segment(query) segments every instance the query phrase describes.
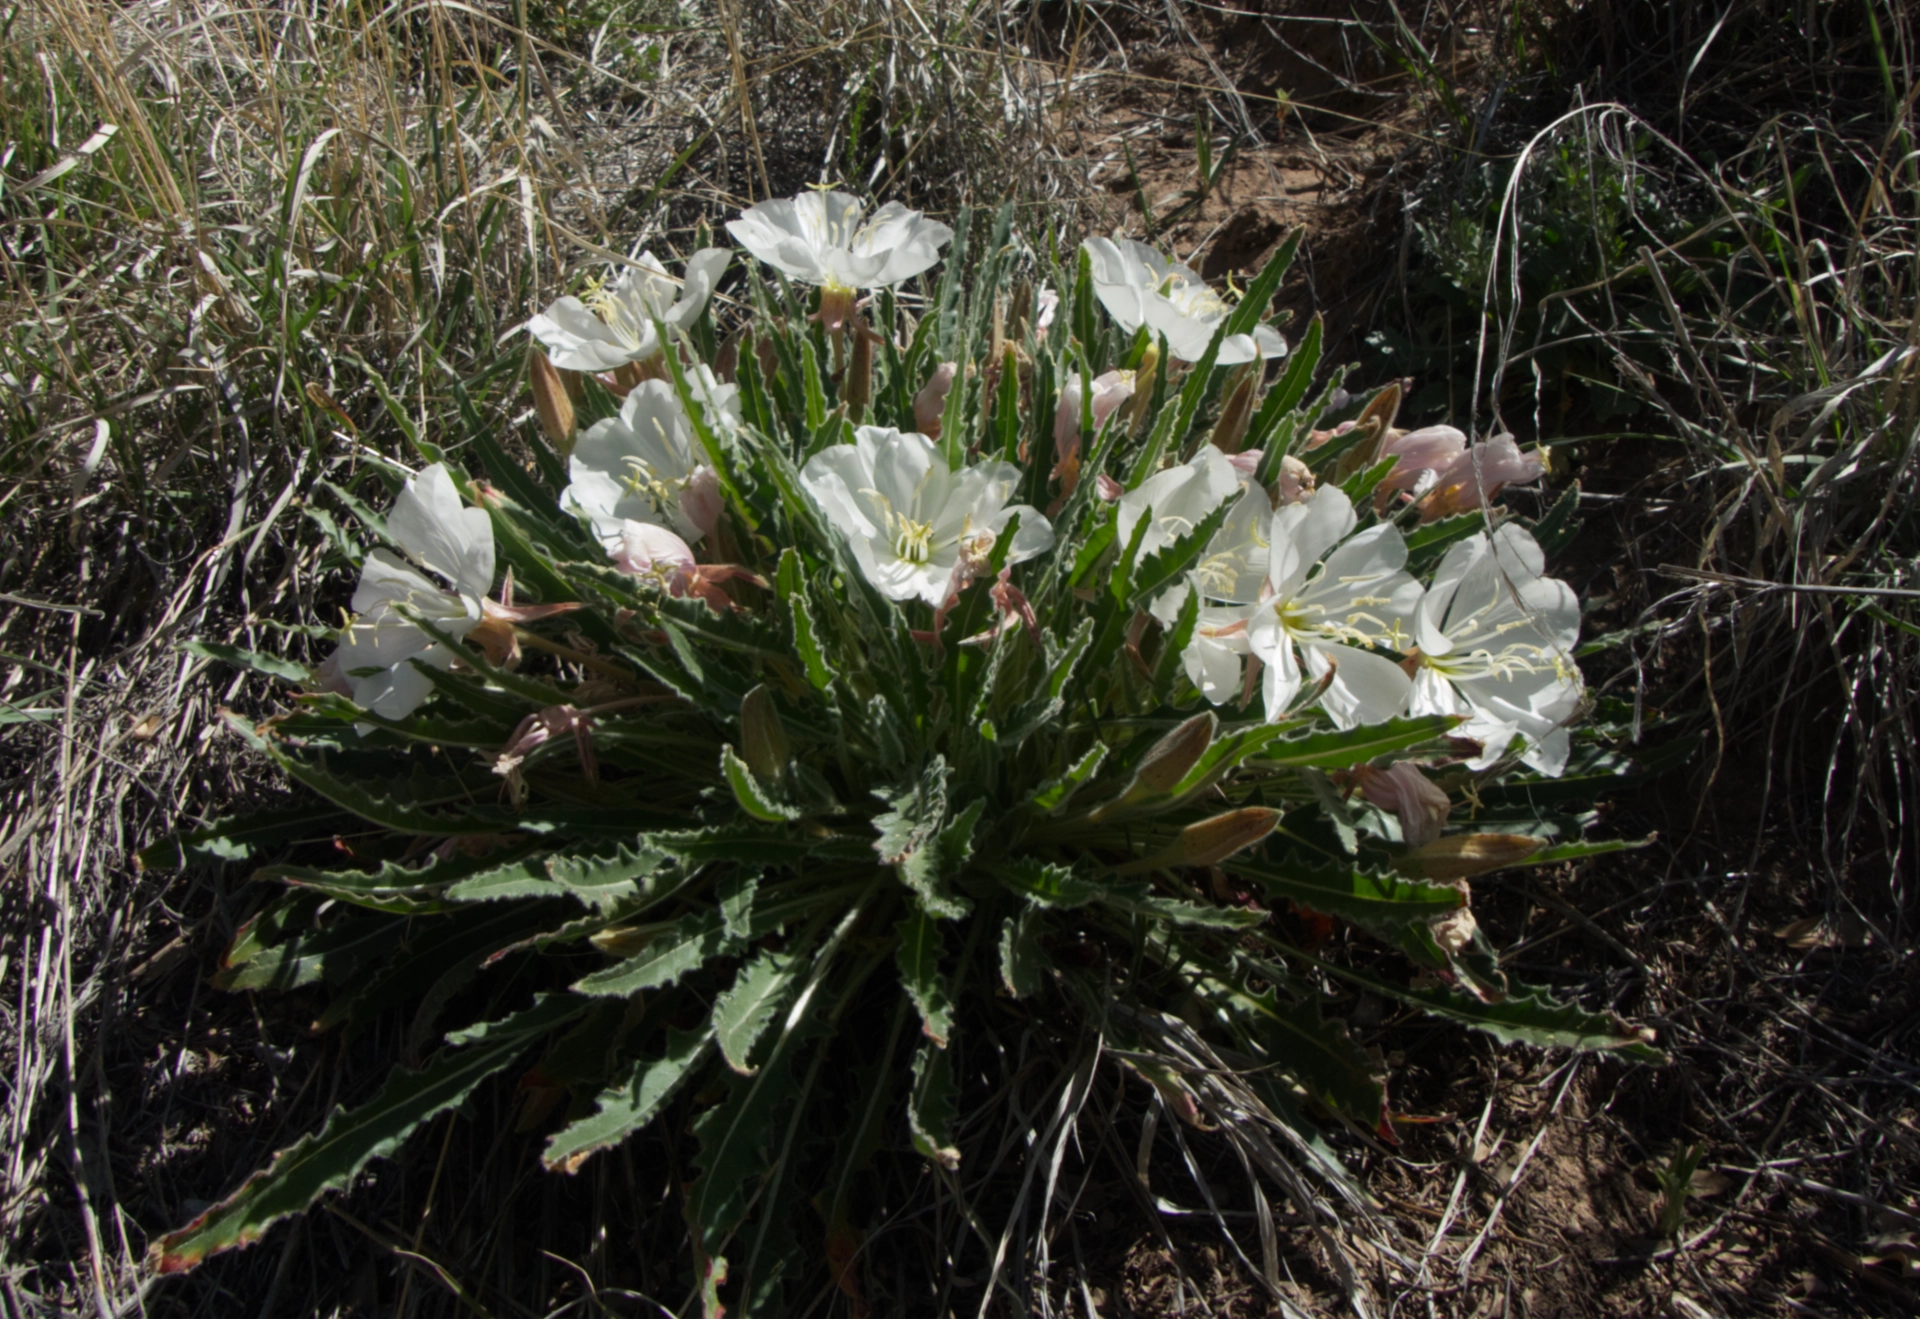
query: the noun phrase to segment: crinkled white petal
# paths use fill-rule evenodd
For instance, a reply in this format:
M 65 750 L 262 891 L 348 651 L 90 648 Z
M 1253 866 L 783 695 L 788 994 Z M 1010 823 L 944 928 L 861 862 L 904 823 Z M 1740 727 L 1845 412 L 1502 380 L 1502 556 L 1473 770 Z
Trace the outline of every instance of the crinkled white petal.
M 491 586 L 494 563 L 494 548 L 490 518 L 483 509 L 465 508 L 444 464 L 435 463 L 406 482 L 387 518 L 388 535 L 407 555 L 421 565 L 448 578 L 459 590 L 478 596 L 485 595 Z
M 886 287 L 923 272 L 939 261 L 941 249 L 953 238 L 949 227 L 893 201 L 866 218 L 864 203 L 849 194 L 828 190 L 760 203 L 726 224 L 730 234 L 756 257 L 796 279 L 812 284 L 864 288 Z
M 1336 725 L 1345 730 L 1364 724 L 1381 723 L 1405 713 L 1412 693 L 1412 681 L 1396 662 L 1369 651 L 1346 645 L 1308 644 L 1302 647 L 1310 674 L 1316 682 L 1333 673 L 1319 703 Z

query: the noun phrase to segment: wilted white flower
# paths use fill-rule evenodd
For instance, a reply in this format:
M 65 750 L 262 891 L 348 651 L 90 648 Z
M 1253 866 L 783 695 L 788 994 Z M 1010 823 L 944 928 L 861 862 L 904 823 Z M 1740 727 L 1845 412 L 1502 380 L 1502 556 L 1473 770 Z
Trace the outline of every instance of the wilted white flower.
M 1484 532 L 1451 545 L 1414 616 L 1413 639 L 1417 645 L 1419 666 L 1413 682 L 1412 713 L 1468 715 L 1456 734 L 1482 743 L 1483 751 L 1472 766 L 1485 769 L 1503 756 L 1516 735 L 1524 739 L 1523 763 L 1554 777 L 1564 770 L 1570 745 L 1565 725 L 1579 707 L 1584 684 L 1571 656 L 1579 634 L 1579 606 L 1568 584 L 1544 576 L 1544 555 L 1534 538 L 1521 527 L 1507 523 L 1488 536 Z
M 662 351 L 656 320 L 675 333 L 685 333 L 703 312 L 716 282 L 732 259 L 728 249 L 710 248 L 699 251 L 687 262 L 684 280 L 669 275 L 651 252 L 644 252 L 609 285 L 594 285 L 583 298 L 562 297 L 528 322 L 528 330 L 545 346 L 554 366 L 586 372 L 611 371 L 632 362 L 644 361 Z
M 1394 457 L 1398 460 L 1376 488 L 1375 497 L 1376 509 L 1384 510 L 1394 493 L 1405 491 L 1415 497 L 1422 496 L 1433 488 L 1440 473 L 1448 469 L 1467 448 L 1468 441 L 1464 433 L 1449 425 L 1435 425 L 1408 432 L 1389 432 L 1378 452 L 1379 458 Z
M 927 270 L 940 260 L 940 250 L 954 237 L 950 228 L 896 202 L 890 202 L 867 218 L 863 201 L 839 191 L 809 191 L 789 199 L 778 199 L 757 204 L 726 225 L 730 234 L 753 255 L 797 280 L 839 293 L 890 286 Z
M 1086 239 L 1083 246 L 1091 256 L 1094 290 L 1104 306 L 1125 331 L 1133 334 L 1143 325 L 1166 338 L 1172 357 L 1197 363 L 1232 306 L 1213 291 L 1197 273 L 1135 240 L 1098 238 Z M 1226 366 L 1253 361 L 1257 355 L 1271 361 L 1288 352 L 1284 338 L 1264 323 L 1250 333 L 1230 335 L 1222 341 L 1215 365 Z
M 317 674 L 323 684 L 347 691 L 358 705 L 391 720 L 405 717 L 427 699 L 433 683 L 414 663 L 445 669 L 457 658 L 452 649 L 422 629 L 403 608 L 458 641 L 481 623 L 494 568 L 494 546 L 490 518 L 484 510 L 464 507 L 444 464 L 433 464 L 406 483 L 387 518 L 388 535 L 418 568 L 383 547 L 368 555 L 351 604 L 356 615 L 343 630 L 340 645 Z M 451 591 L 418 569 L 425 568 L 451 584 Z
M 1367 802 L 1395 816 L 1400 826 L 1403 840 L 1409 846 L 1418 847 L 1439 837 L 1449 816 L 1451 803 L 1447 794 L 1428 779 L 1413 762 L 1399 761 L 1383 770 L 1364 765 L 1357 768 L 1353 776 Z
M 866 579 L 887 598 L 901 601 L 918 598 L 938 608 L 945 602 L 956 581 L 984 569 L 996 540 L 1016 513 L 1020 521 L 1006 563 L 1017 563 L 1047 550 L 1054 540 L 1050 522 L 1032 507 L 1005 503 L 1020 481 L 1020 469 L 1000 460 L 954 471 L 926 436 L 864 425 L 856 430 L 855 444 L 831 446 L 810 458 L 801 474 L 802 484 L 849 545 Z
M 626 520 L 668 526 L 693 543 L 713 530 L 724 507 L 717 477 L 697 444 L 690 421 L 671 383 L 648 379 L 630 390 L 618 416 L 598 421 L 578 439 L 569 461 L 572 481 L 560 498 L 563 506 L 589 517 L 597 534 L 611 550 Z M 688 371 L 688 380 L 710 423 L 729 428 L 738 421 L 737 387 L 716 382 L 703 365 Z
M 1093 379 L 1091 383 L 1091 400 L 1086 399 L 1086 378 L 1080 374 L 1070 375 L 1062 388 L 1056 410 L 1054 430 L 1056 463 L 1052 475 L 1060 480 L 1062 496 L 1070 495 L 1077 488 L 1080 472 L 1081 425 L 1083 404 L 1090 409 L 1094 431 L 1099 431 L 1115 411 L 1133 396 L 1136 376 L 1133 371 L 1111 370 Z
M 1506 484 L 1523 484 L 1540 478 L 1546 467 L 1536 452 L 1522 452 L 1511 435 L 1502 434 L 1461 450 L 1437 473 L 1430 490 L 1420 502 L 1421 521 L 1432 521 L 1444 516 L 1480 510 L 1483 502 L 1492 500 Z
M 723 583 L 738 577 L 764 586 L 760 578 L 735 565 L 699 565 L 687 543 L 665 527 L 629 520 L 621 523 L 618 535 L 610 540 L 616 568 L 643 579 L 674 597 L 700 597 L 717 613 L 737 608 L 723 588 Z
M 1267 587 L 1247 618 L 1247 645 L 1264 663 L 1263 692 L 1268 720 L 1281 719 L 1308 681 L 1328 682 L 1320 704 L 1341 729 L 1391 719 L 1406 710 L 1413 684 L 1399 664 L 1366 648 L 1374 645 L 1400 649 L 1408 643 L 1408 627 L 1423 589 L 1404 569 L 1407 551 L 1398 528 L 1382 523 L 1353 536 L 1357 520 L 1347 495 L 1337 487 L 1326 487 L 1300 503 L 1283 506 L 1272 515 L 1267 543 Z

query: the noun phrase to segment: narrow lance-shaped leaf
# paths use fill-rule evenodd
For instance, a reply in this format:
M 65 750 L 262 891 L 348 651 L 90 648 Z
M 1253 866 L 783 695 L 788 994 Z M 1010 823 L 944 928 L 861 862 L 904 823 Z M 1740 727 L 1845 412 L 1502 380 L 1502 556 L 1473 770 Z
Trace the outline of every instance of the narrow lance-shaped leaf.
M 897 926 L 897 958 L 902 982 L 920 1015 L 925 1036 L 938 1047 L 945 1048 L 952 1029 L 953 1006 L 950 988 L 940 968 L 942 945 L 937 918 L 916 903 L 911 914 Z
M 745 1076 L 755 1070 L 750 1061 L 753 1049 L 808 967 L 803 947 L 785 951 L 764 949 L 741 967 L 733 985 L 716 1000 L 712 1014 L 715 1036 L 728 1067 Z
M 212 1254 L 255 1241 L 275 1220 L 304 1209 L 324 1191 L 344 1188 L 370 1159 L 392 1153 L 419 1124 L 462 1102 L 477 1085 L 507 1065 L 541 1036 L 585 1013 L 586 1002 L 563 995 L 545 995 L 514 1016 L 463 1033 L 456 1043 L 471 1046 L 446 1049 L 421 1071 L 396 1070 L 373 1101 L 353 1111 L 336 1110 L 319 1133 L 300 1138 L 234 1193 L 181 1229 L 158 1239 L 150 1253 L 150 1263 L 160 1274 L 184 1271 Z

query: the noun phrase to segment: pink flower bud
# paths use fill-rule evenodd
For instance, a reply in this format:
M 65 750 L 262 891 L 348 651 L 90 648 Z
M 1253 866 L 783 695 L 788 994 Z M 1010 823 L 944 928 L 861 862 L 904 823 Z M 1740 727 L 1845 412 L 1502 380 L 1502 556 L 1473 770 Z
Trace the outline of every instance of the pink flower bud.
M 945 404 L 957 371 L 957 363 L 949 361 L 940 363 L 913 400 L 916 429 L 931 439 L 939 439 Z
M 713 535 L 726 505 L 716 472 L 708 466 L 702 465 L 695 468 L 680 491 L 679 498 L 681 511 L 690 523 L 699 530 L 702 536 Z
M 1104 502 L 1112 503 L 1118 501 L 1126 491 L 1120 482 L 1112 477 L 1102 473 L 1096 479 L 1096 494 Z

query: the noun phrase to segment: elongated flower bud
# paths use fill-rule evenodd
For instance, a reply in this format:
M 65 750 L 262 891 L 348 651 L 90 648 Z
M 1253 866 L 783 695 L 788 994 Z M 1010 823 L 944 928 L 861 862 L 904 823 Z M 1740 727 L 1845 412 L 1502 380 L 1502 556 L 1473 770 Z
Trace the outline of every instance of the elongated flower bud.
M 747 694 L 741 706 L 742 756 L 757 779 L 766 784 L 776 784 L 784 780 L 791 755 L 790 744 L 768 688 L 761 684 Z
M 1171 846 L 1156 854 L 1117 868 L 1115 874 L 1136 874 L 1162 868 L 1212 865 L 1264 840 L 1278 826 L 1280 811 L 1265 807 L 1245 807 L 1218 815 L 1186 827 Z
M 1540 839 L 1521 835 L 1482 833 L 1443 837 L 1411 850 L 1397 859 L 1394 865 L 1401 873 L 1422 878 L 1445 881 L 1464 879 L 1517 864 L 1541 850 L 1544 844 Z
M 1132 781 L 1120 797 L 1093 813 L 1090 818 L 1098 821 L 1124 808 L 1155 798 L 1165 798 L 1184 779 L 1212 742 L 1218 722 L 1212 711 L 1206 711 L 1187 720 L 1163 736 L 1145 755 L 1136 770 Z
M 544 352 L 535 347 L 529 349 L 529 374 L 536 412 L 542 431 L 563 459 L 571 453 L 575 423 L 574 408 L 561 377 Z
M 1130 433 L 1138 434 L 1148 411 L 1154 391 L 1156 373 L 1160 367 L 1160 351 L 1157 343 L 1149 343 L 1134 374 L 1134 388 L 1130 408 L 1122 421 Z
M 940 437 L 945 404 L 957 371 L 957 363 L 949 361 L 940 363 L 914 398 L 913 405 L 916 429 L 932 440 Z
M 1246 436 L 1252 416 L 1263 364 L 1257 360 L 1237 369 L 1237 379 L 1228 386 L 1228 392 L 1210 441 L 1224 454 L 1237 454 Z
M 874 333 L 856 320 L 852 325 L 852 348 L 850 362 L 841 398 L 857 421 L 862 417 L 871 400 Z

